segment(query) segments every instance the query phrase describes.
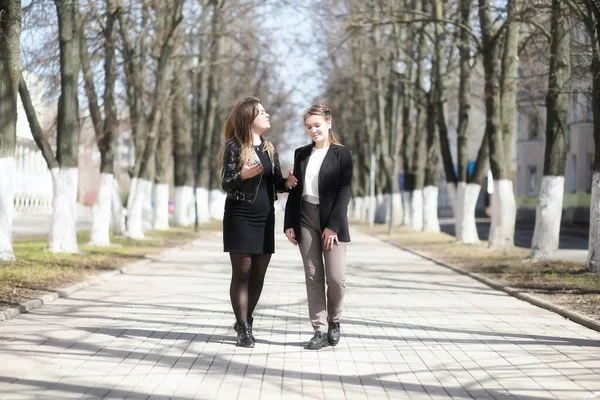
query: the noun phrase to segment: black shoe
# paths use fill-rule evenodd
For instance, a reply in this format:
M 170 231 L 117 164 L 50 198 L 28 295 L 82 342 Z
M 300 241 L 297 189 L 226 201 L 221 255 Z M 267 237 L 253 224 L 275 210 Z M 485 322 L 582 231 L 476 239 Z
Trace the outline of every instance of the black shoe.
M 252 338 L 255 342 L 255 338 L 254 338 L 252 329 L 253 325 L 253 318 L 251 315 L 248 319 L 249 331 L 250 336 L 252 336 Z M 233 326 L 234 331 L 237 333 L 238 331 L 238 322 L 236 321 Z
M 245 347 L 254 348 L 255 344 L 253 337 L 249 334 L 249 324 L 245 322 L 243 323 L 238 323 L 237 336 L 237 347 Z
M 306 347 L 308 349 L 317 350 L 327 346 L 328 345 L 328 341 L 327 334 L 324 332 L 317 331 L 312 338 L 311 338 Z
M 333 346 L 335 346 L 339 343 L 340 337 L 340 327 L 339 323 L 329 323 L 329 326 L 327 334 L 328 339 L 328 343 Z

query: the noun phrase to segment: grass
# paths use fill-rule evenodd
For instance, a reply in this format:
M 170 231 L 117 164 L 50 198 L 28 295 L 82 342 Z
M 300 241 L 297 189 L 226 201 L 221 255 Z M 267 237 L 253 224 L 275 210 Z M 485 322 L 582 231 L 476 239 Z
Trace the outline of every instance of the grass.
M 377 225 L 370 227 L 365 224 L 355 224 L 356 228 L 364 232 L 376 236 L 398 246 L 420 253 L 439 261 L 451 264 L 494 280 L 504 285 L 519 289 L 580 313 L 600 322 L 600 274 L 594 274 L 587 271 L 583 264 L 569 261 L 540 261 L 534 262 L 527 259 L 529 253 L 528 249 L 516 248 L 505 250 L 489 250 L 486 242 L 476 245 L 457 243 L 454 237 L 445 233 L 436 233 L 416 232 L 406 227 L 395 228 L 390 236 L 387 225 Z
M 141 260 L 170 248 L 185 244 L 193 240 L 213 233 L 222 229 L 220 220 L 201 225 L 198 234 L 191 228 L 174 227 L 166 231 L 148 231 L 144 240 L 136 240 L 120 236 L 111 238 L 111 246 L 107 247 L 89 246 L 89 232 L 78 232 L 78 239 L 81 252 L 77 254 L 57 254 L 46 251 L 47 239 L 43 237 L 33 237 L 15 241 L 13 245 L 16 261 L 0 263 L 0 310 L 15 306 L 25 301 L 88 279 L 92 276 L 104 272 L 118 269 L 128 264 Z

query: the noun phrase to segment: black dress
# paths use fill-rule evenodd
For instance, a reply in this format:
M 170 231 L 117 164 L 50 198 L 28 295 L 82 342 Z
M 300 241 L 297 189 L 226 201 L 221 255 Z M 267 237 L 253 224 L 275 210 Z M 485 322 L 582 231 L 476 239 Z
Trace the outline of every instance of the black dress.
M 229 198 L 226 199 L 223 223 L 223 240 L 225 252 L 249 254 L 259 254 L 274 253 L 274 227 L 275 223 L 274 208 L 274 190 L 272 164 L 268 154 L 262 150 L 262 144 L 254 147 L 263 167 L 263 174 L 254 203 L 244 202 Z

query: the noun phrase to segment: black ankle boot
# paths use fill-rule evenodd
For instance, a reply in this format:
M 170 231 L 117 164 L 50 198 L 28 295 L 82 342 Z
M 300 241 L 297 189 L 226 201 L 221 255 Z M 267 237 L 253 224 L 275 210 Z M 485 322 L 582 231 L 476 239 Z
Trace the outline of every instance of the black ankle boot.
M 237 347 L 246 347 L 253 348 L 255 345 L 254 339 L 249 332 L 250 328 L 247 322 L 237 323 L 238 328 L 237 331 Z
M 335 323 L 331 322 L 330 321 L 327 335 L 328 337 L 328 343 L 333 346 L 335 346 L 339 343 L 340 337 L 340 327 L 339 323 Z
M 320 349 L 327 346 L 328 344 L 328 340 L 327 333 L 323 332 L 317 331 L 312 338 L 311 338 L 306 347 L 307 349 L 316 350 Z
M 255 342 L 255 338 L 253 334 L 253 317 L 251 316 L 249 316 L 248 319 L 249 330 L 249 334 L 252 338 L 253 342 Z
M 253 318 L 251 315 L 249 318 L 248 316 L 249 333 L 253 338 L 254 339 L 252 328 L 253 328 Z M 236 321 L 233 326 L 234 331 L 237 333 L 238 331 L 238 322 Z

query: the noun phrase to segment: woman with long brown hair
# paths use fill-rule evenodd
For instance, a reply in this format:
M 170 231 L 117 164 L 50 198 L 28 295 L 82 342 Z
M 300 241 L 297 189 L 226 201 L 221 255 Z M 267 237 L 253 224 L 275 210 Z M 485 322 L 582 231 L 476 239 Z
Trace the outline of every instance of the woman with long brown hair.
M 222 186 L 227 194 L 223 222 L 223 235 L 224 251 L 229 252 L 232 268 L 232 275 L 230 287 L 230 297 L 236 320 L 234 327 L 237 333 L 237 345 L 243 347 L 254 347 L 255 341 L 252 330 L 253 320 L 252 315 L 260 297 L 267 268 L 274 250 L 274 202 L 277 198 L 276 191 L 286 191 L 286 183 L 295 179 L 290 175 L 287 179 L 282 177 L 278 155 L 274 145 L 262 135 L 270 128 L 270 116 L 256 97 L 245 97 L 238 101 L 233 108 L 226 123 L 225 132 L 225 141 L 219 156 L 222 173 Z
M 315 334 L 309 341 L 306 348 L 316 350 L 329 345 L 336 346 L 340 339 L 340 321 L 345 292 L 346 246 L 350 239 L 347 214 L 351 188 L 352 170 L 352 152 L 337 141 L 332 130 L 332 117 L 330 109 L 323 105 L 313 105 L 306 112 L 303 119 L 306 131 L 311 143 L 295 150 L 293 175 L 297 178 L 297 186 L 290 190 L 286 207 L 284 229 L 286 236 L 291 243 L 299 246 L 304 265 L 309 314 Z

